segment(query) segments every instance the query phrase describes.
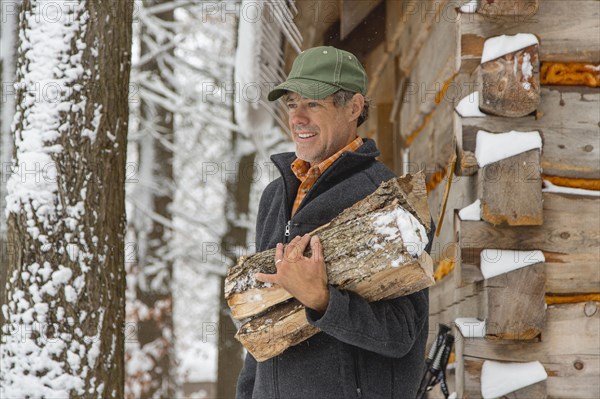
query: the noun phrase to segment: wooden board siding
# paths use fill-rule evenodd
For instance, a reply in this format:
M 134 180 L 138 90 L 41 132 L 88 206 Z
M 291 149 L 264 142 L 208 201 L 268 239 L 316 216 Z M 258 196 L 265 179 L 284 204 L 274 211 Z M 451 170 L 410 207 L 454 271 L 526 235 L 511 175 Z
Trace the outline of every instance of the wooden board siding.
M 419 170 L 424 170 L 426 177 L 426 181 L 429 182 L 433 175 L 438 172 L 443 173 L 448 165 L 453 153 L 454 149 L 452 145 L 454 137 L 453 130 L 453 119 L 458 117 L 453 108 L 451 102 L 442 102 L 434 111 L 423 128 L 410 145 L 409 160 L 410 163 L 409 172 L 414 173 Z
M 406 138 L 412 135 L 426 124 L 428 116 L 435 108 L 444 104 L 448 105 L 447 99 L 439 95 L 450 82 L 458 70 L 457 63 L 458 50 L 456 38 L 458 34 L 458 25 L 445 18 L 441 18 L 439 21 L 432 23 L 427 39 L 427 43 L 423 47 L 410 71 L 405 71 L 408 77 L 405 95 L 401 104 L 400 117 L 401 135 Z M 400 56 L 400 69 L 403 70 L 402 66 L 405 48 L 402 48 Z M 407 47 L 412 45 L 408 42 Z

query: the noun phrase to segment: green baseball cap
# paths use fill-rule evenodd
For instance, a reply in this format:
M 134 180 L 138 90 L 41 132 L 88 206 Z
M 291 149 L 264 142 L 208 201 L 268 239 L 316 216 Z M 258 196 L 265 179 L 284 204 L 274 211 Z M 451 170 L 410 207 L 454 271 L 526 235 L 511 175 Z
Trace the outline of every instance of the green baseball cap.
M 366 95 L 368 83 L 366 72 L 360 62 L 352 53 L 329 46 L 322 46 L 308 49 L 300 53 L 294 62 L 287 80 L 274 88 L 268 95 L 268 101 L 275 101 L 289 91 L 297 93 L 304 97 L 312 99 L 322 99 L 342 89 Z

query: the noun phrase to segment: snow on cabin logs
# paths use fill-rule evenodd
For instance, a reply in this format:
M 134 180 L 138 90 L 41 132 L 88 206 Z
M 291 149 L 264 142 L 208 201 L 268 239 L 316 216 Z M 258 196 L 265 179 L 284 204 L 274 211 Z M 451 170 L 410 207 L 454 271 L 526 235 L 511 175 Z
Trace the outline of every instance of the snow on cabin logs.
M 549 377 L 543 365 L 539 361 L 535 361 L 526 363 L 516 362 L 501 362 L 485 360 L 481 370 L 481 394 L 484 399 L 503 397 L 508 394 L 515 391 L 535 384 L 544 381 Z M 528 397 L 542 397 L 533 393 L 533 390 Z
M 413 176 L 409 175 L 383 183 L 374 193 L 344 211 L 328 224 L 318 228 L 311 234 L 318 234 L 323 247 L 329 283 L 338 288 L 355 292 L 370 301 L 393 298 L 415 292 L 433 284 L 432 259 L 423 250 L 428 243 L 427 232 L 431 229 L 424 177 L 421 172 Z M 252 317 L 239 330 L 236 338 L 259 360 L 265 360 L 314 335 L 318 330 L 307 323 L 303 306 L 289 296 L 285 290 L 256 281 L 252 276 L 257 272 L 274 273 L 274 250 L 270 249 L 247 258 L 243 258 L 229 270 L 225 285 L 225 294 L 234 318 L 241 319 Z M 310 256 L 310 249 L 307 250 L 306 256 Z
M 455 108 L 456 112 L 463 118 L 470 117 L 484 117 L 487 115 L 479 110 L 479 104 L 480 103 L 479 96 L 479 92 L 475 91 L 461 99 L 457 106 Z
M 479 108 L 486 113 L 509 117 L 519 117 L 524 116 L 536 110 L 540 102 L 539 65 L 539 42 L 536 35 L 520 33 L 513 36 L 503 35 L 487 39 L 484 44 L 481 65 L 482 89 Z

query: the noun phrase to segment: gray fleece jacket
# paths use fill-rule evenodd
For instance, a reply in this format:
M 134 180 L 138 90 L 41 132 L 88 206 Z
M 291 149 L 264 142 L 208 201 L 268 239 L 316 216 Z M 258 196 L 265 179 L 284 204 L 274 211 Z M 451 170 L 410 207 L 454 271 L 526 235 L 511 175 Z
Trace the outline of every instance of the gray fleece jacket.
M 424 290 L 405 297 L 368 303 L 361 296 L 329 286 L 330 298 L 326 312 L 322 315 L 310 309 L 306 310 L 307 320 L 322 331 L 318 334 L 271 359 L 259 363 L 248 353 L 238 381 L 236 398 L 240 399 L 251 398 L 267 399 L 366 398 L 415 398 L 424 366 L 425 348 L 428 331 L 428 291 Z M 256 237 L 257 250 L 262 251 L 274 247 L 279 242 L 287 242 L 297 235 L 302 235 L 330 221 L 343 210 L 370 194 L 383 182 L 395 177 L 394 173 L 374 158 L 380 153 L 372 140 L 367 140 L 357 151 L 344 153 L 320 176 L 303 201 L 294 217 L 289 218 L 299 183 L 289 166 L 295 158 L 295 153 L 278 154 L 271 157 L 282 176 L 269 184 L 263 193 L 259 207 Z

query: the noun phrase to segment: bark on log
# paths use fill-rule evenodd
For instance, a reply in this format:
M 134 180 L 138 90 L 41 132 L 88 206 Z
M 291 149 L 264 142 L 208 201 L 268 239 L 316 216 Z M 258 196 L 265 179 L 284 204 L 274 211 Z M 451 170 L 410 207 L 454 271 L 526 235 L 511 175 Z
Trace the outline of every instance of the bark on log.
M 279 304 L 266 313 L 252 319 L 241 326 L 236 337 L 249 352 L 254 356 L 257 361 L 264 361 L 283 352 L 287 348 L 298 344 L 319 332 L 319 329 L 309 324 L 305 312 L 305 307 L 296 300 L 293 299 L 283 304 Z M 424 251 L 420 258 L 398 268 L 388 268 L 379 273 L 360 281 L 354 282 L 353 286 L 344 288 L 358 294 L 368 301 L 388 299 L 410 294 L 434 285 L 433 272 L 433 263 L 430 256 Z
M 312 231 L 318 234 L 323 245 L 329 283 L 340 289 L 353 291 L 369 301 L 389 299 L 419 291 L 434 284 L 432 259 L 424 250 L 417 258 L 410 254 L 422 243 L 403 242 L 398 225 L 398 219 L 410 209 L 427 231 L 431 230 L 423 173 L 386 182 L 373 194 L 346 210 L 330 223 Z M 294 299 L 281 303 L 291 297 L 286 291 L 276 286 L 266 287 L 253 279 L 257 271 L 274 272 L 274 250 L 268 250 L 242 260 L 231 268 L 226 281 L 225 292 L 235 318 L 254 317 L 240 328 L 236 337 L 258 361 L 263 361 L 279 354 L 289 347 L 304 341 L 320 331 L 307 322 L 304 306 Z
M 482 90 L 479 107 L 483 112 L 506 117 L 522 117 L 536 110 L 540 102 L 539 67 L 538 45 L 535 44 L 481 64 Z
M 315 229 L 311 234 L 318 234 L 324 249 L 324 260 L 327 265 L 329 283 L 343 289 L 355 290 L 361 282 L 380 273 L 385 276 L 390 273 L 387 269 L 398 271 L 400 266 L 413 262 L 413 257 L 406 251 L 416 250 L 420 243 L 403 243 L 396 219 L 404 214 L 404 210 L 415 216 L 428 233 L 430 229 L 430 220 L 423 174 L 419 173 L 414 176 L 409 175 L 383 183 L 374 193 L 344 211 L 328 224 Z M 240 258 L 239 263 L 229 270 L 225 283 L 225 296 L 232 311 L 232 316 L 237 319 L 242 319 L 260 314 L 269 308 L 290 298 L 289 293 L 280 287 L 267 285 L 254 279 L 256 272 L 275 273 L 274 258 L 275 249 L 271 249 L 254 255 L 248 258 Z M 390 297 L 397 288 L 382 285 L 385 289 L 374 300 Z M 387 230 L 392 235 L 380 233 Z M 305 255 L 310 256 L 310 248 Z

